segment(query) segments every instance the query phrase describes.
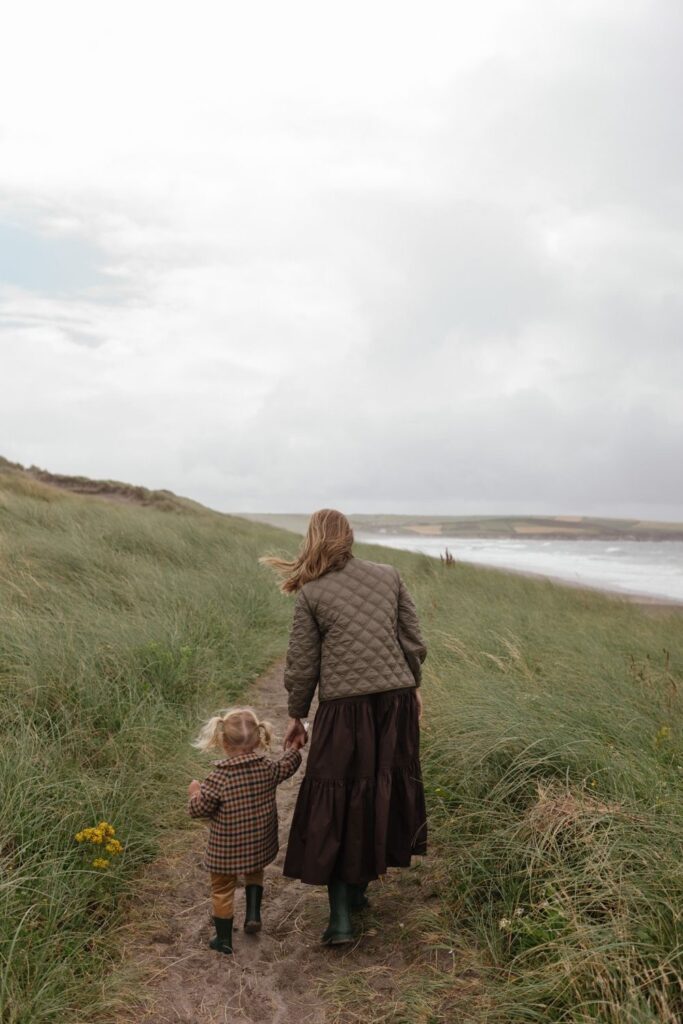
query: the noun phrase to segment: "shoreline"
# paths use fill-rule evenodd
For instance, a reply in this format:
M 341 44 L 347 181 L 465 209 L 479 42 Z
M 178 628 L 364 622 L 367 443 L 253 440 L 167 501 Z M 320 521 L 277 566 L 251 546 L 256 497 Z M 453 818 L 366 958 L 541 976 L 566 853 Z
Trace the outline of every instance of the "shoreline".
M 600 584 L 568 579 L 557 575 L 512 567 L 492 565 L 458 557 L 454 555 L 455 561 L 479 569 L 525 577 L 532 579 L 549 581 L 554 584 L 575 589 L 601 594 L 615 600 L 633 604 L 653 612 L 683 612 L 683 602 L 664 595 L 650 595 L 635 591 L 615 590 Z M 371 541 L 366 534 L 358 543 L 373 544 L 395 551 L 421 553 L 413 549 L 390 545 L 383 542 Z M 421 552 L 427 556 L 436 560 L 440 555 Z
M 617 590 L 600 584 L 574 580 L 561 576 L 524 569 L 485 563 L 457 557 L 454 553 L 455 561 L 481 569 L 527 577 L 532 579 L 545 580 L 561 586 L 601 594 L 615 600 L 633 604 L 653 613 L 683 612 L 683 601 L 664 595 L 652 595 L 634 591 Z M 305 532 L 307 517 L 300 514 L 234 513 L 252 522 L 261 522 L 302 536 Z M 385 548 L 394 551 L 420 553 L 436 560 L 440 555 L 386 542 L 393 535 L 369 529 L 364 523 L 354 530 L 358 543 Z M 419 539 L 420 533 L 430 539 L 440 536 L 445 540 L 532 540 L 541 538 L 528 535 L 502 535 L 495 537 L 488 535 L 453 535 L 445 536 L 423 531 L 403 532 L 394 535 L 397 539 L 404 540 L 408 537 Z M 602 543 L 623 541 L 627 539 L 631 542 L 642 543 L 646 538 L 634 536 L 627 538 L 610 534 L 605 536 L 579 537 L 558 536 L 554 538 L 544 534 L 543 540 L 598 541 Z M 678 538 L 660 536 L 656 540 L 648 536 L 647 540 L 656 543 L 678 542 Z
M 470 561 L 455 559 L 461 563 L 480 568 L 545 581 L 574 589 L 598 593 L 613 599 L 636 605 L 654 611 L 672 611 L 683 612 L 683 602 L 663 596 L 650 595 L 629 591 L 619 591 L 607 588 L 603 586 L 568 579 L 558 576 L 526 570 L 497 566 L 486 565 Z

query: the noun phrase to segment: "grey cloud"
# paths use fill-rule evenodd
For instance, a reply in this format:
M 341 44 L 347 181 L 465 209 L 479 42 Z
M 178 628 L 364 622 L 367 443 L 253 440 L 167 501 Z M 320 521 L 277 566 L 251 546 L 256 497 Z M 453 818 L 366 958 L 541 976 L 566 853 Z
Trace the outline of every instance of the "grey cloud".
M 439 344 L 451 331 L 465 332 L 473 344 L 486 336 L 515 335 L 520 327 L 547 315 L 557 300 L 558 284 L 550 272 L 537 234 L 517 212 L 482 201 L 396 199 L 392 202 L 372 196 L 362 196 L 343 202 L 343 228 L 373 251 L 376 274 L 366 264 L 361 264 L 362 276 L 350 266 L 356 294 L 363 296 L 365 310 L 375 323 L 382 357 L 399 344 Z
M 683 516 L 683 289 L 682 212 L 683 135 L 677 130 L 683 83 L 683 11 L 671 3 L 608 5 L 581 17 L 565 5 L 547 5 L 547 26 L 537 20 L 538 5 L 519 5 L 535 43 L 505 49 L 453 74 L 446 85 L 364 103 L 305 93 L 244 118 L 218 142 L 208 139 L 206 166 L 161 175 L 169 192 L 124 195 L 111 183 L 107 192 L 53 199 L 82 214 L 122 291 L 70 315 L 69 304 L 34 312 L 16 296 L 7 312 L 10 322 L 55 327 L 74 342 L 78 384 L 52 395 L 48 369 L 34 372 L 35 402 L 15 411 L 8 456 L 62 470 L 120 477 L 185 492 L 227 510 L 294 510 L 335 503 L 353 510 L 581 512 Z M 15 380 L 26 381 L 27 367 L 17 360 Z

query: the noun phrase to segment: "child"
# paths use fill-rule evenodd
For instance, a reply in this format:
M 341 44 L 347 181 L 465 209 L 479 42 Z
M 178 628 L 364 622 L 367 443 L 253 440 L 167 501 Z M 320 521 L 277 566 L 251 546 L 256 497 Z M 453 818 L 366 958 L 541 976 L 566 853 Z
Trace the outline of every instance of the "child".
M 278 820 L 275 794 L 277 786 L 295 772 L 301 764 L 300 741 L 293 742 L 279 761 L 271 761 L 262 751 L 270 747 L 272 732 L 269 723 L 259 721 L 252 709 L 237 708 L 217 714 L 205 724 L 193 746 L 205 751 L 217 747 L 225 752 L 226 758 L 215 763 L 215 768 L 201 784 L 194 779 L 189 786 L 189 814 L 193 817 L 207 817 L 211 819 L 209 836 L 204 865 L 210 873 L 214 922 L 217 935 L 209 941 L 210 948 L 231 955 L 234 897 L 238 874 L 245 877 L 247 910 L 244 926 L 245 932 L 255 932 L 261 929 L 260 907 L 263 890 L 263 867 L 275 859 L 278 849 Z

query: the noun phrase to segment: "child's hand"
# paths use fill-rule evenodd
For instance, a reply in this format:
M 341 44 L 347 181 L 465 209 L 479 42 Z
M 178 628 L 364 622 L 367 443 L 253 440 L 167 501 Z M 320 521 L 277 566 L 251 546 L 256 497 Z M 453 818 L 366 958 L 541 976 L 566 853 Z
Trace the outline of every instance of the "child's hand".
M 191 798 L 200 794 L 201 790 L 200 783 L 196 780 L 192 780 L 188 787 L 188 796 Z

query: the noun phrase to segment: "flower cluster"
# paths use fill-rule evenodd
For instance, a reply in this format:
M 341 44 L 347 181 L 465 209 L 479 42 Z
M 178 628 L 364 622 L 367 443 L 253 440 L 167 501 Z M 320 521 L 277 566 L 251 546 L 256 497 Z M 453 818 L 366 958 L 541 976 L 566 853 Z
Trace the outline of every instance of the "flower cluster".
M 668 725 L 662 725 L 654 736 L 654 745 L 656 749 L 665 744 L 670 737 L 671 731 Z
M 119 840 L 115 838 L 115 828 L 106 821 L 101 821 L 97 826 L 85 828 L 75 835 L 75 839 L 79 844 L 88 843 L 97 846 L 104 847 L 104 851 L 111 856 L 115 856 L 123 852 L 123 846 Z M 97 857 L 92 862 L 92 866 L 97 869 L 105 869 L 109 867 L 110 861 L 103 857 Z

